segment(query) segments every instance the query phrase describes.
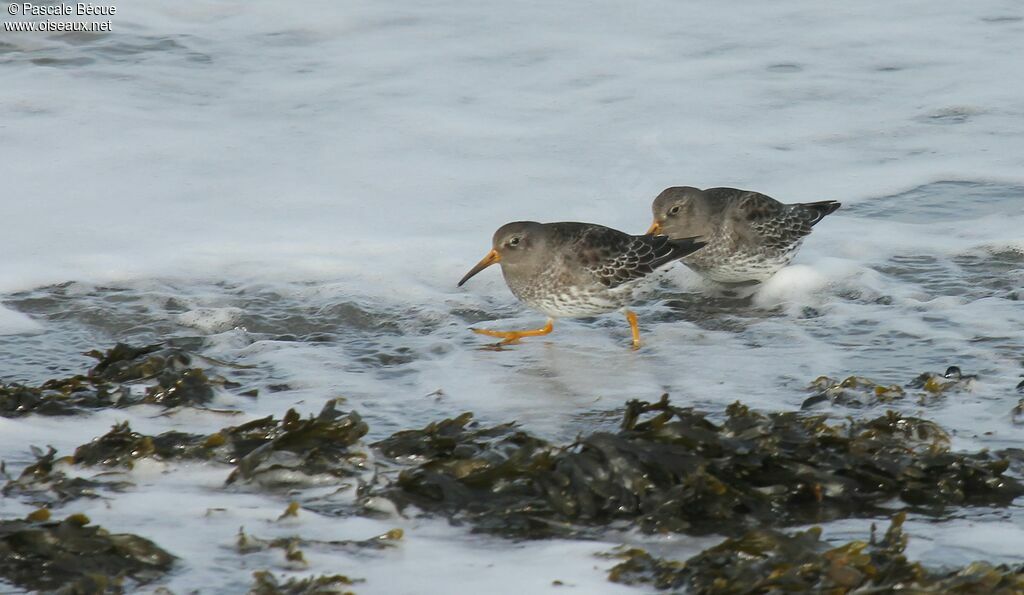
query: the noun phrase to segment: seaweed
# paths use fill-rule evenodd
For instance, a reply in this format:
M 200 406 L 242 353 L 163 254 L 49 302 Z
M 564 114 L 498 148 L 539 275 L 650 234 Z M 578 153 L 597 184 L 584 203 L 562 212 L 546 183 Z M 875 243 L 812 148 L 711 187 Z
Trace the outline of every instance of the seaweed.
M 1004 474 L 1010 462 L 991 453 L 951 453 L 947 434 L 932 422 L 891 412 L 868 421 L 831 422 L 827 416 L 798 413 L 760 414 L 738 403 L 727 407 L 725 420 L 717 425 L 704 413 L 672 406 L 665 395 L 659 402 L 629 401 L 619 433 L 594 432 L 566 446 L 554 446 L 507 425 L 477 429 L 468 414 L 412 432 L 401 432 L 373 446 L 398 461 L 411 457 L 419 463 L 401 472 L 394 484 L 371 493 L 389 498 L 402 509 L 408 506 L 472 523 L 478 530 L 528 538 L 587 533 L 587 527 L 630 522 L 646 532 L 717 533 L 737 534 L 752 527 L 789 525 L 880 513 L 896 497 L 912 509 L 937 515 L 950 505 L 1006 504 L 1024 493 L 1023 484 Z
M 144 435 L 133 431 L 127 421 L 114 425 L 108 433 L 76 448 L 71 461 L 77 465 L 133 468 L 134 460 L 151 457 L 161 460 L 184 459 L 211 459 L 215 454 L 208 444 L 208 436 L 173 431 L 154 436 Z
M 801 408 L 806 410 L 822 403 L 858 408 L 892 404 L 908 398 L 908 391 L 898 385 L 883 385 L 865 377 L 851 376 L 841 380 L 825 376 L 821 376 L 813 381 L 808 388 L 815 393 L 803 402 Z M 912 396 L 916 397 L 916 403 L 923 405 L 936 402 L 946 395 L 961 391 L 970 391 L 978 375 L 964 375 L 958 366 L 950 366 L 943 374 L 924 372 L 906 384 L 906 389 L 916 389 Z
M 814 380 L 808 388 L 816 393 L 804 401 L 801 408 L 807 409 L 820 403 L 828 402 L 832 404 L 858 408 L 876 404 L 889 404 L 904 399 L 906 395 L 906 391 L 898 385 L 881 385 L 868 378 L 853 376 L 849 376 L 841 381 L 827 376 L 821 376 Z
M 283 550 L 286 562 L 291 568 L 306 568 L 308 565 L 303 552 L 300 548 L 302 544 L 302 539 L 298 537 L 284 537 L 271 540 L 266 540 L 250 536 L 244 532 L 244 527 L 239 532 L 236 542 L 237 552 L 243 555 L 275 548 Z
M 112 393 L 107 383 L 96 384 L 86 376 L 77 375 L 68 378 L 48 380 L 38 387 L 27 386 L 16 383 L 0 383 L 0 417 L 19 417 L 33 413 L 53 416 L 72 415 L 86 410 L 105 408 L 116 406 L 120 396 Z
M 222 377 L 210 377 L 201 368 L 191 367 L 194 356 L 183 350 L 158 344 L 138 348 L 119 343 L 105 352 L 94 350 L 87 353 L 99 362 L 86 373 L 58 379 L 50 379 L 38 386 L 29 386 L 17 383 L 0 383 L 0 417 L 19 417 L 30 414 L 59 416 L 76 414 L 95 409 L 130 406 L 142 403 L 159 405 L 165 407 L 202 406 L 214 398 L 214 385 L 231 385 Z M 153 385 L 140 392 L 131 389 L 144 381 L 156 381 Z
M 83 467 L 133 468 L 136 460 L 149 458 L 159 461 L 186 460 L 208 460 L 237 466 L 227 480 L 228 485 L 240 479 L 257 481 L 271 486 L 293 486 L 327 478 L 331 481 L 360 473 L 366 465 L 367 453 L 351 448 L 366 432 L 368 427 L 355 412 L 345 413 L 336 410 L 337 400 L 327 402 L 318 415 L 304 419 L 291 408 L 280 421 L 269 416 L 207 435 L 170 431 L 153 437 L 133 431 L 127 422 L 116 423 L 110 431 L 75 449 L 73 456 L 58 459 L 56 450 L 51 447 L 46 453 L 32 446 L 37 461 L 25 468 L 17 479 L 9 479 L 0 492 L 4 495 L 23 495 L 36 506 L 55 506 L 81 497 L 98 498 L 102 489 L 120 491 L 132 484 L 126 481 L 88 479 L 80 477 L 70 477 L 60 469 L 58 463 Z
M 57 451 L 51 447 L 44 453 L 38 447 L 31 447 L 37 462 L 26 467 L 17 479 L 10 479 L 0 491 L 5 496 L 22 496 L 35 506 L 53 507 L 82 497 L 93 498 L 100 498 L 100 489 L 119 491 L 128 486 L 127 482 L 108 480 L 101 481 L 79 477 L 70 477 L 57 468 L 58 461 L 56 457 Z
M 964 390 L 970 390 L 978 375 L 964 374 L 958 366 L 949 366 L 945 372 L 941 374 L 930 372 L 925 372 L 919 375 L 907 385 L 910 387 L 923 390 L 934 395 L 942 394 L 949 391 Z
M 245 555 L 279 548 L 283 552 L 286 566 L 293 569 L 304 569 L 309 565 L 301 548 L 310 546 L 340 549 L 353 553 L 368 549 L 378 550 L 394 547 L 403 536 L 401 529 L 394 529 L 383 534 L 364 540 L 336 540 L 328 541 L 307 539 L 297 536 L 290 536 L 271 539 L 262 539 L 245 533 L 244 529 L 240 529 L 236 542 L 236 548 L 239 554 Z M 342 575 L 319 577 L 311 577 L 307 579 L 291 579 L 282 585 L 269 572 L 257 573 L 256 585 L 250 593 L 341 593 L 342 587 L 363 581 Z
M 125 382 L 153 377 L 165 371 L 182 371 L 188 368 L 192 358 L 184 351 L 172 348 L 164 349 L 160 343 L 141 347 L 135 347 L 122 343 L 117 343 L 114 347 L 104 352 L 92 350 L 85 354 L 99 361 L 88 373 L 89 378 L 114 382 Z
M 236 463 L 236 469 L 228 476 L 227 485 L 239 480 L 252 481 L 271 487 L 284 487 L 307 484 L 317 478 L 326 478 L 330 481 L 360 474 L 366 470 L 367 454 L 359 449 L 350 449 L 368 432 L 368 427 L 356 412 L 341 412 L 336 409 L 338 399 L 328 401 L 317 415 L 304 419 L 291 408 L 280 422 L 265 418 L 222 431 L 208 438 L 215 441 L 218 434 L 233 444 L 235 452 L 232 462 Z
M 138 583 L 145 584 L 160 577 L 172 567 L 175 557 L 148 540 L 132 534 L 112 534 L 101 527 L 92 525 L 85 515 L 75 514 L 60 521 L 38 520 L 0 520 L 0 577 L 22 588 L 34 590 L 61 590 L 68 593 L 85 592 L 123 592 L 123 581 L 129 578 Z
M 834 547 L 821 539 L 822 530 L 817 527 L 791 534 L 769 529 L 757 529 L 708 549 L 683 562 L 655 558 L 643 550 L 634 548 L 615 555 L 625 560 L 609 570 L 609 580 L 629 585 L 648 584 L 660 589 L 687 589 L 695 593 L 716 594 L 801 592 L 823 592 L 840 594 L 854 592 L 970 593 L 1008 595 L 1024 592 L 1024 564 L 1012 566 L 975 562 L 961 569 L 942 571 L 931 571 L 905 557 L 904 553 L 908 539 L 901 529 L 906 515 L 902 512 L 895 515 L 882 539 L 875 540 L 873 525 L 871 541 L 854 541 Z
M 0 492 L 6 496 L 23 496 L 36 506 L 55 506 L 80 498 L 100 498 L 102 490 L 121 491 L 132 485 L 129 481 L 115 479 L 108 473 L 99 473 L 91 478 L 67 476 L 65 466 L 122 468 L 131 469 L 138 459 L 147 458 L 164 461 L 176 459 L 214 459 L 218 453 L 209 443 L 208 436 L 171 431 L 154 437 L 134 432 L 126 421 L 115 425 L 109 432 L 75 449 L 73 456 L 57 458 L 57 451 L 51 447 L 44 453 L 38 447 L 32 447 L 37 462 L 26 467 L 17 479 L 9 479 Z M 223 455 L 224 463 L 231 455 Z
M 164 407 L 171 407 L 203 405 L 211 401 L 214 396 L 214 391 L 210 380 L 202 369 L 193 368 L 182 371 L 166 371 L 157 376 L 157 385 L 148 388 L 143 398 L 137 402 L 142 403 L 160 405 Z
M 253 573 L 254 581 L 248 595 L 352 595 L 352 591 L 346 588 L 357 582 L 361 582 L 361 579 L 352 579 L 344 575 L 325 575 L 302 578 L 290 578 L 286 581 L 282 582 L 269 571 L 258 571 Z
M 400 462 L 423 460 L 420 464 L 399 474 L 393 486 L 384 489 L 381 494 L 403 507 L 412 503 L 426 510 L 455 516 L 464 511 L 470 514 L 476 524 L 484 530 L 515 535 L 543 534 L 553 521 L 551 511 L 539 494 L 532 478 L 548 469 L 556 449 L 544 441 L 519 430 L 511 423 L 485 428 L 477 427 L 470 412 L 454 418 L 430 424 L 421 430 L 402 431 L 371 445 L 383 454 Z
M 288 560 L 292 561 L 302 558 L 300 547 L 325 547 L 353 552 L 390 549 L 397 546 L 404 536 L 404 532 L 400 529 L 394 529 L 367 539 L 359 540 L 316 540 L 308 539 L 298 536 L 290 536 L 271 539 L 264 539 L 246 533 L 242 527 L 239 531 L 236 541 L 236 549 L 241 554 L 246 554 L 274 549 L 280 549 L 285 551 Z

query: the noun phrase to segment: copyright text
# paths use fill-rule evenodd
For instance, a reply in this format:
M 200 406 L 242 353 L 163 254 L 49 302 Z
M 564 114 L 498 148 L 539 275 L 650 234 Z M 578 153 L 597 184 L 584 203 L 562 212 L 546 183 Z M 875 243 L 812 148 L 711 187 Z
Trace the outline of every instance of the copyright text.
M 6 13 L 13 17 L 27 17 L 32 20 L 24 20 L 4 21 L 2 30 L 6 32 L 111 32 L 112 28 L 111 20 L 73 20 L 77 17 L 109 17 L 117 14 L 117 7 L 111 4 L 97 4 L 89 2 L 49 4 L 36 4 L 29 2 L 11 2 L 6 4 Z M 31 19 L 33 17 L 58 17 L 53 20 L 46 18 L 41 20 Z
M 50 5 L 40 5 L 29 3 L 9 3 L 6 11 L 13 16 L 21 15 L 26 16 L 111 16 L 116 14 L 117 6 L 109 5 L 99 5 L 91 3 L 62 4 Z

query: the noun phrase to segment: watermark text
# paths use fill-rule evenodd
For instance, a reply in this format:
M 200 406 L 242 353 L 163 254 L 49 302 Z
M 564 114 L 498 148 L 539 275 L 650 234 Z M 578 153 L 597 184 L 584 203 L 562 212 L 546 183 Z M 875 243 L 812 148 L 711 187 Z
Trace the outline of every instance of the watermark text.
M 97 4 L 89 2 L 50 4 L 36 4 L 28 2 L 11 2 L 6 5 L 6 13 L 15 17 L 67 17 L 71 19 L 78 17 L 109 17 L 117 14 L 117 7 L 111 4 Z M 7 21 L 3 22 L 3 32 L 111 32 L 112 20 L 58 20 L 45 18 L 41 20 L 29 20 Z

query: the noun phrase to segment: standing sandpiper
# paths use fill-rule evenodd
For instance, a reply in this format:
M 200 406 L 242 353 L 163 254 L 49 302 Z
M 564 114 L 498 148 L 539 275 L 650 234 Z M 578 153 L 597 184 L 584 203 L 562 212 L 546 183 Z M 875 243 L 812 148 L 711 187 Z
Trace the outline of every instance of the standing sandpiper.
M 692 253 L 705 245 L 694 238 L 671 239 L 665 236 L 633 235 L 595 224 L 568 222 L 551 223 L 513 222 L 500 227 L 493 236 L 493 249 L 458 282 L 459 287 L 486 267 L 499 262 L 508 287 L 519 300 L 551 317 L 542 329 L 518 331 L 498 331 L 470 329 L 477 333 L 504 339 L 503 343 L 514 343 L 523 337 L 545 335 L 553 331 L 553 318 L 590 316 L 622 309 L 631 327 L 633 348 L 639 348 L 640 338 L 636 315 L 624 308 L 630 303 L 639 282 L 660 267 Z
M 813 226 L 840 207 L 840 203 L 832 200 L 809 203 L 784 204 L 764 194 L 732 188 L 710 188 L 706 190 L 686 186 L 668 188 L 658 195 L 652 205 L 654 221 L 647 234 L 664 234 L 672 238 L 698 236 L 707 242 L 707 247 L 681 261 L 708 279 L 722 283 L 748 283 L 765 281 L 791 261 L 804 238 L 811 233 Z

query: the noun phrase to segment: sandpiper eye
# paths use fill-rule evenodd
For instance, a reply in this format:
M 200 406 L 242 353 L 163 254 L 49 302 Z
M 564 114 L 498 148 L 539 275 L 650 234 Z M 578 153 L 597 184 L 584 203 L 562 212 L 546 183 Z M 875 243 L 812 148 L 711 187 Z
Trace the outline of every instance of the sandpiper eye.
M 677 215 L 680 211 L 681 207 L 678 205 L 676 205 L 669 209 L 668 214 L 671 215 Z
M 519 245 L 520 243 L 520 238 L 518 237 L 513 237 L 509 239 L 508 244 L 511 247 L 515 247 Z

